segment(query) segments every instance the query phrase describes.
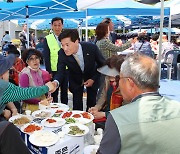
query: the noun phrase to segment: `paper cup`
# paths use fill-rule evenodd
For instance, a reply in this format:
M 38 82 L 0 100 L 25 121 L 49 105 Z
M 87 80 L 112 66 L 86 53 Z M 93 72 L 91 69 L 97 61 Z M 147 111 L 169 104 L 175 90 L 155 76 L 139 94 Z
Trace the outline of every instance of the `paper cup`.
M 31 115 L 31 110 L 26 110 L 25 113 L 27 115 Z

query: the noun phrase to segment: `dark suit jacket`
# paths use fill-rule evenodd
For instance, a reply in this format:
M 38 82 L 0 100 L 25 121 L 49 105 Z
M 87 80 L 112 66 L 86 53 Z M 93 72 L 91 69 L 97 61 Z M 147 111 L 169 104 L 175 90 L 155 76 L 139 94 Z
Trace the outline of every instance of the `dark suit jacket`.
M 80 67 L 77 62 L 73 56 L 74 55 L 68 56 L 66 56 L 62 48 L 59 52 L 58 63 L 58 69 L 57 73 L 55 77 L 55 80 L 58 80 L 60 84 L 61 84 L 66 66 L 67 64 L 69 71 L 69 88 L 71 92 L 75 92 L 74 91 L 82 86 L 82 82 L 91 79 L 95 81 L 92 87 L 92 88 L 97 89 L 98 89 L 99 85 L 100 72 L 99 74 L 96 69 L 104 65 L 105 60 L 101 53 L 96 45 L 91 43 L 85 42 L 81 42 L 82 49 L 84 61 L 84 72 L 82 72 Z

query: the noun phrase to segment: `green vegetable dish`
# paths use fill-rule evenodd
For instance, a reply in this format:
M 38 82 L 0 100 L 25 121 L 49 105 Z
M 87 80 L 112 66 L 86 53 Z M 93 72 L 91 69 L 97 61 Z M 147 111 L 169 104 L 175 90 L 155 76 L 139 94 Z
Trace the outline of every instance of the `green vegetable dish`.
M 66 118 L 65 121 L 66 119 L 66 124 L 72 123 L 76 123 L 76 120 L 73 118 Z
M 69 126 L 70 130 L 68 134 L 75 135 L 80 134 L 84 134 L 85 132 L 85 130 L 81 130 L 78 126 L 70 126 L 70 128 Z

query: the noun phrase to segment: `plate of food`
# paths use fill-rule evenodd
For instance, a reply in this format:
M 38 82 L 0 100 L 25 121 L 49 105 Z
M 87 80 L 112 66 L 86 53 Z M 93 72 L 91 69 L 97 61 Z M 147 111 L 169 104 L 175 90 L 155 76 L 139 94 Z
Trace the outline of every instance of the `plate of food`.
M 84 154 L 96 154 L 97 151 L 99 147 L 99 145 L 89 145 L 85 147 L 84 150 Z
M 71 124 L 64 125 L 62 128 L 62 131 L 65 132 L 66 135 L 73 136 L 82 136 L 86 135 L 89 131 L 89 128 L 86 126 L 82 124 L 75 123 L 71 123 Z
M 31 116 L 24 115 L 20 114 L 13 116 L 9 119 L 9 123 L 10 122 L 17 126 L 18 127 L 20 127 L 25 124 L 29 123 L 33 120 Z
M 61 118 L 63 118 L 63 119 L 71 117 L 71 116 L 73 112 L 71 111 L 67 111 L 61 114 Z
M 34 111 L 32 114 L 33 117 L 36 118 L 47 118 L 53 116 L 54 113 L 52 111 L 48 110 L 36 110 L 38 111 Z
M 55 114 L 60 115 L 65 111 L 61 109 L 56 109 L 55 112 Z
M 42 130 L 43 128 L 43 126 L 35 123 L 28 123 L 30 124 L 26 124 L 21 127 L 21 131 L 28 134 L 32 134 L 33 132 Z
M 43 120 L 42 120 L 41 124 L 46 127 L 58 127 L 62 126 L 66 123 L 65 119 L 53 117 L 49 118 L 47 118 Z
M 69 110 L 69 106 L 65 104 L 59 103 L 51 103 L 50 106 L 51 109 L 55 110 L 59 110 L 68 111 Z
M 82 118 L 82 115 L 81 114 L 77 112 L 77 114 L 74 110 L 73 112 L 74 113 L 70 116 L 76 119 L 78 119 Z
M 58 109 L 60 107 L 60 103 L 50 103 L 50 108 L 53 109 Z
M 65 118 L 66 124 L 75 123 L 78 121 L 74 118 L 68 117 L 70 118 Z
M 59 139 L 59 136 L 56 134 L 52 132 L 43 130 L 39 130 L 41 131 L 37 131 L 30 135 L 29 139 L 30 143 L 31 143 L 36 146 L 43 147 L 45 147 L 53 145 L 57 143 Z
M 91 122 L 92 120 L 93 122 L 94 116 L 92 114 L 84 111 L 83 110 L 80 114 L 82 115 L 82 118 L 79 122 L 83 124 L 86 124 Z

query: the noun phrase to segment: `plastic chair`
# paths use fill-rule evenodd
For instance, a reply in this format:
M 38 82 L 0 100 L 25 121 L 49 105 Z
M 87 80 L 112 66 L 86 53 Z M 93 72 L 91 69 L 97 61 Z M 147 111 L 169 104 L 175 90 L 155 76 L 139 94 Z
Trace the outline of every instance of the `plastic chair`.
M 167 78 L 170 79 L 171 79 L 172 71 L 174 75 L 175 80 L 176 78 L 177 80 L 177 63 L 179 63 L 180 61 L 180 50 L 172 50 L 168 51 L 165 55 L 165 59 L 163 64 L 166 66 L 167 66 Z

